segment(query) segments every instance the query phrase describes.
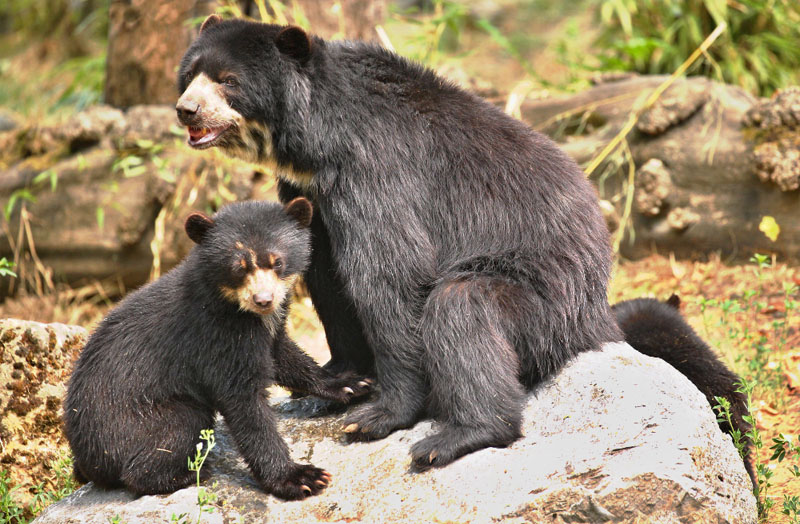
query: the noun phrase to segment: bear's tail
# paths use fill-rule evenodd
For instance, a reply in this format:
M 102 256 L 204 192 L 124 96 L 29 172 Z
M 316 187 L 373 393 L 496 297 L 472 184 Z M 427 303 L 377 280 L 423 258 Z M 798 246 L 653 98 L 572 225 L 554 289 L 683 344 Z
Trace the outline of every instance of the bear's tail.
M 741 433 L 744 446 L 742 450 L 743 461 L 755 489 L 758 485 L 751 459 L 751 441 L 746 435 L 752 426 L 743 418 L 749 414 L 746 396 L 739 390 L 740 378 L 725 365 L 684 319 L 679 312 L 680 298 L 674 294 L 665 303 L 650 298 L 627 300 L 612 306 L 619 326 L 624 334 L 626 342 L 643 354 L 664 360 L 684 375 L 704 394 L 712 409 L 718 404 L 715 397 L 723 397 L 730 403 L 731 425 L 725 421 L 719 422 L 720 428 L 731 435 L 735 429 Z

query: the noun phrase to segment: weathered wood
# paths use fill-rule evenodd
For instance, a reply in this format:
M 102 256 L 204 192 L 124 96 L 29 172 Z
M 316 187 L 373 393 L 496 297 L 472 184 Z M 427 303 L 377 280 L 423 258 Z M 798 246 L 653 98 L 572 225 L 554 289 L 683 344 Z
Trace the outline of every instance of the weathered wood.
M 800 89 L 790 88 L 768 100 L 759 100 L 738 88 L 695 77 L 678 81 L 663 94 L 654 106 L 642 114 L 625 139 L 637 171 L 632 216 L 633 234 L 628 234 L 619 247 L 624 256 L 637 257 L 655 252 L 675 254 L 682 257 L 701 257 L 716 251 L 734 259 L 747 260 L 754 252 L 778 254 L 784 260 L 800 260 L 800 125 Z M 636 77 L 605 83 L 576 95 L 534 101 L 522 105 L 522 115 L 526 121 L 557 139 L 574 159 L 585 165 L 622 129 L 629 116 L 667 76 Z M 618 216 L 622 215 L 626 196 L 621 194 L 630 167 L 618 153 L 592 175 L 600 188 L 601 198 L 615 199 Z M 759 231 L 759 223 L 766 215 L 774 217 L 782 230 L 774 243 Z M 598 179 L 610 162 L 620 164 L 614 175 Z

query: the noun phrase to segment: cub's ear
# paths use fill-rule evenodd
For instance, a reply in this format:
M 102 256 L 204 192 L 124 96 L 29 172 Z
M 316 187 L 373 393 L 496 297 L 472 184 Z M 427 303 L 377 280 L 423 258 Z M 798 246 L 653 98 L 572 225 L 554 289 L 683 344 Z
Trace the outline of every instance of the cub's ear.
M 208 16 L 201 25 L 200 28 L 199 33 L 201 33 L 210 27 L 222 21 L 221 16 L 215 13 Z
M 681 301 L 679 296 L 674 293 L 664 302 L 668 305 L 676 309 L 679 309 Z
M 305 228 L 310 225 L 313 213 L 313 209 L 310 201 L 303 197 L 297 197 L 284 206 L 284 211 L 291 217 L 295 219 L 301 227 Z
M 188 216 L 185 223 L 185 230 L 189 238 L 197 244 L 201 243 L 209 231 L 215 224 L 212 219 L 201 213 L 195 212 Z
M 311 40 L 308 34 L 304 30 L 299 27 L 293 26 L 289 26 L 279 32 L 275 40 L 276 45 L 279 51 L 303 64 L 310 58 L 311 52 Z

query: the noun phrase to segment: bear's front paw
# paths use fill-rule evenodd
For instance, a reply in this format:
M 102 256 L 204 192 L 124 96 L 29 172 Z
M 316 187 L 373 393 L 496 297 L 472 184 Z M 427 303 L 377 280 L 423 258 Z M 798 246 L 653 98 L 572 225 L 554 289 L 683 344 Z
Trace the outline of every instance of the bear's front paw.
M 384 438 L 394 431 L 400 429 L 404 429 L 412 426 L 417 419 L 412 416 L 403 416 L 376 402 L 362 407 L 346 418 L 343 430 L 348 441 L 364 441 L 375 440 Z
M 320 393 L 320 397 L 342 403 L 347 403 L 356 398 L 365 396 L 371 392 L 374 384 L 374 380 L 351 372 L 347 372 L 331 377 L 325 380 L 324 389 Z
M 275 496 L 285 500 L 301 500 L 313 495 L 317 494 L 327 487 L 331 479 L 330 473 L 311 465 L 294 464 L 289 474 L 271 483 L 264 485 L 264 489 Z

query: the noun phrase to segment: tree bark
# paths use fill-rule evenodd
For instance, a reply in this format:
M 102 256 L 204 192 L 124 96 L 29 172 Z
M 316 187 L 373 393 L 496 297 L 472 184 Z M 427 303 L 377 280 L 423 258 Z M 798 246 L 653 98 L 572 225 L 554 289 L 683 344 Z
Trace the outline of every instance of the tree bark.
M 174 104 L 178 96 L 176 85 L 176 70 L 181 57 L 191 41 L 194 29 L 185 23 L 192 16 L 202 16 L 197 7 L 208 3 L 195 0 L 112 0 L 109 9 L 109 38 L 106 73 L 105 100 L 109 105 L 124 108 L 139 104 Z
M 386 19 L 386 0 L 342 0 L 338 1 L 330 0 L 296 0 L 302 14 L 308 21 L 311 32 L 324 38 L 342 38 L 374 41 L 378 38 L 374 27 Z M 249 16 L 258 19 L 259 15 L 255 2 L 251 0 L 242 2 L 243 11 Z M 292 9 L 286 13 L 290 23 L 300 24 L 300 20 L 292 19 Z M 334 9 L 335 4 L 340 7 Z

